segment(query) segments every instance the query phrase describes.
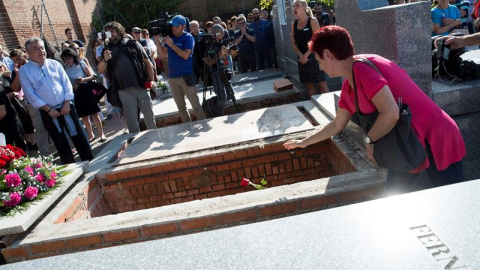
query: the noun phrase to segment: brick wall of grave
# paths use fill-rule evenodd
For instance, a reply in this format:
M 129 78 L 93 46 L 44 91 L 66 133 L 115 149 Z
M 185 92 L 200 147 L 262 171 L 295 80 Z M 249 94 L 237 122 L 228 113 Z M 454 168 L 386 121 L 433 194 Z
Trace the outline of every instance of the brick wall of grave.
M 266 146 L 262 148 L 257 147 L 227 152 L 220 154 L 162 164 L 158 164 L 138 169 L 130 169 L 107 174 L 101 184 L 104 197 L 112 213 L 118 213 L 151 208 L 196 200 L 240 193 L 251 189 L 239 186 L 243 176 L 258 184 L 265 175 L 269 187 L 278 186 L 355 171 L 355 167 L 331 140 L 302 149 L 295 149 L 295 151 L 286 151 L 281 143 Z
M 306 148 L 293 151 L 285 151 L 281 143 L 267 145 L 263 148 L 248 148 L 226 152 L 222 154 L 201 157 L 111 173 L 90 182 L 55 223 L 72 222 L 120 212 L 171 204 L 186 201 L 244 192 L 253 189 L 240 187 L 240 179 L 245 176 L 257 183 L 265 175 L 271 187 L 319 178 L 336 174 L 345 174 L 356 170 L 350 161 L 332 141 L 329 140 Z M 294 198 L 284 201 L 221 213 L 165 222 L 159 221 L 153 224 L 141 224 L 130 227 L 122 226 L 105 231 L 90 231 L 86 234 L 62 237 L 49 240 L 12 245 L 1 250 L 3 256 L 9 263 L 93 249 L 138 242 L 230 226 L 323 209 L 379 197 L 383 190 L 383 185 L 374 184 L 352 189 L 339 189 L 337 193 L 324 194 L 320 193 L 313 196 Z
M 72 222 L 111 214 L 110 208 L 103 195 L 102 187 L 98 183 L 97 179 L 93 179 L 78 195 L 72 202 L 68 207 L 68 209 L 53 223 L 55 224 L 68 222 Z

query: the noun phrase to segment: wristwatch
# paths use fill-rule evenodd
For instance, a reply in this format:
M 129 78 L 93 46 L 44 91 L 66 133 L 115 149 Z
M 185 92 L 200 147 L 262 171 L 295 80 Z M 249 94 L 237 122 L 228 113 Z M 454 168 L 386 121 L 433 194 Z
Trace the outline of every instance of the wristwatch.
M 367 135 L 365 135 L 363 139 L 364 139 L 364 143 L 367 145 L 374 145 L 373 139 L 372 141 L 371 138 Z

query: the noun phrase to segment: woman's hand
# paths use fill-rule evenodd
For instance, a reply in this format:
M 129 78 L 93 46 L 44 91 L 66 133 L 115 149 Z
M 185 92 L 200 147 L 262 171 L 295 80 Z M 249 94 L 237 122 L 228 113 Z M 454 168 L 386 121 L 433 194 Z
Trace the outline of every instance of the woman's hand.
M 374 145 L 372 144 L 366 144 L 366 156 L 369 161 L 376 166 L 378 166 L 378 165 L 375 159 L 374 154 Z
M 304 55 L 303 55 L 299 58 L 299 62 L 302 64 L 306 64 L 308 61 L 308 56 Z
M 303 144 L 303 140 L 290 140 L 286 142 L 282 145 L 284 146 L 286 150 L 291 150 L 297 148 L 303 148 L 307 147 Z

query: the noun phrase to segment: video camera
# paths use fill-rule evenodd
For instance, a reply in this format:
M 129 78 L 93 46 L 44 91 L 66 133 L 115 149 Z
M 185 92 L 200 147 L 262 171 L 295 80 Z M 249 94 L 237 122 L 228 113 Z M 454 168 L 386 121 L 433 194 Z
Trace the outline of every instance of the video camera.
M 216 55 L 218 53 L 217 51 L 220 47 L 224 46 L 230 52 L 233 50 L 238 50 L 238 48 L 237 44 L 233 43 L 234 39 L 235 38 L 231 37 L 224 39 L 220 42 L 217 42 L 216 37 L 220 34 L 203 34 L 200 38 L 199 42 L 202 42 L 206 45 L 208 56 L 212 57 Z
M 440 77 L 444 75 L 447 75 L 455 79 L 470 79 L 471 75 L 467 75 L 467 73 L 463 72 L 459 73 L 463 68 L 464 64 L 465 64 L 461 57 L 461 55 L 465 53 L 465 48 L 457 49 L 450 49 L 449 45 L 444 44 L 445 40 L 440 36 L 433 36 L 432 39 L 432 75 Z
M 205 47 L 204 57 L 206 58 L 215 59 L 215 65 L 205 64 L 204 67 L 204 73 L 203 106 L 208 117 L 220 116 L 224 114 L 224 105 L 227 100 L 232 100 L 238 113 L 235 95 L 231 81 L 230 81 L 233 75 L 233 71 L 228 68 L 222 61 L 219 56 L 220 47 L 225 47 L 229 51 L 238 49 L 237 45 L 233 43 L 234 38 L 227 38 L 221 41 L 216 40 L 219 34 L 205 34 L 200 37 L 198 42 L 202 43 Z M 206 94 L 208 86 L 212 86 L 216 96 L 206 99 Z
M 160 12 L 160 18 L 149 22 L 150 29 L 149 30 L 150 36 L 161 35 L 164 37 L 167 36 L 173 36 L 171 20 L 173 19 L 174 15 L 170 15 L 169 16 L 167 12 Z

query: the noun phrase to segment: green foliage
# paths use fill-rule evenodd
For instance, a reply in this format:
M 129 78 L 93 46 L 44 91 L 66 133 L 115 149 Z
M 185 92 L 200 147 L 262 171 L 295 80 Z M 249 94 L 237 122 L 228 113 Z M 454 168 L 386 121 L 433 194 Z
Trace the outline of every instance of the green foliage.
M 330 9 L 334 9 L 334 1 L 332 0 L 317 0 L 314 2 L 318 3 L 322 3 L 325 7 L 329 7 Z
M 266 9 L 270 10 L 272 9 L 273 1 L 274 0 L 260 0 L 260 1 L 259 5 L 260 9 L 261 10 L 265 8 L 268 8 Z
M 100 25 L 115 20 L 122 24 L 128 33 L 132 27 L 148 28 L 148 22 L 160 18 L 160 13 L 164 11 L 168 12 L 170 14 L 175 14 L 178 10 L 179 5 L 184 1 L 180 0 L 131 0 L 127 1 L 119 0 L 103 0 L 100 9 L 101 19 L 98 19 Z M 94 21 L 94 26 L 101 31 L 102 27 L 98 28 Z M 147 17 L 146 8 L 149 12 Z

